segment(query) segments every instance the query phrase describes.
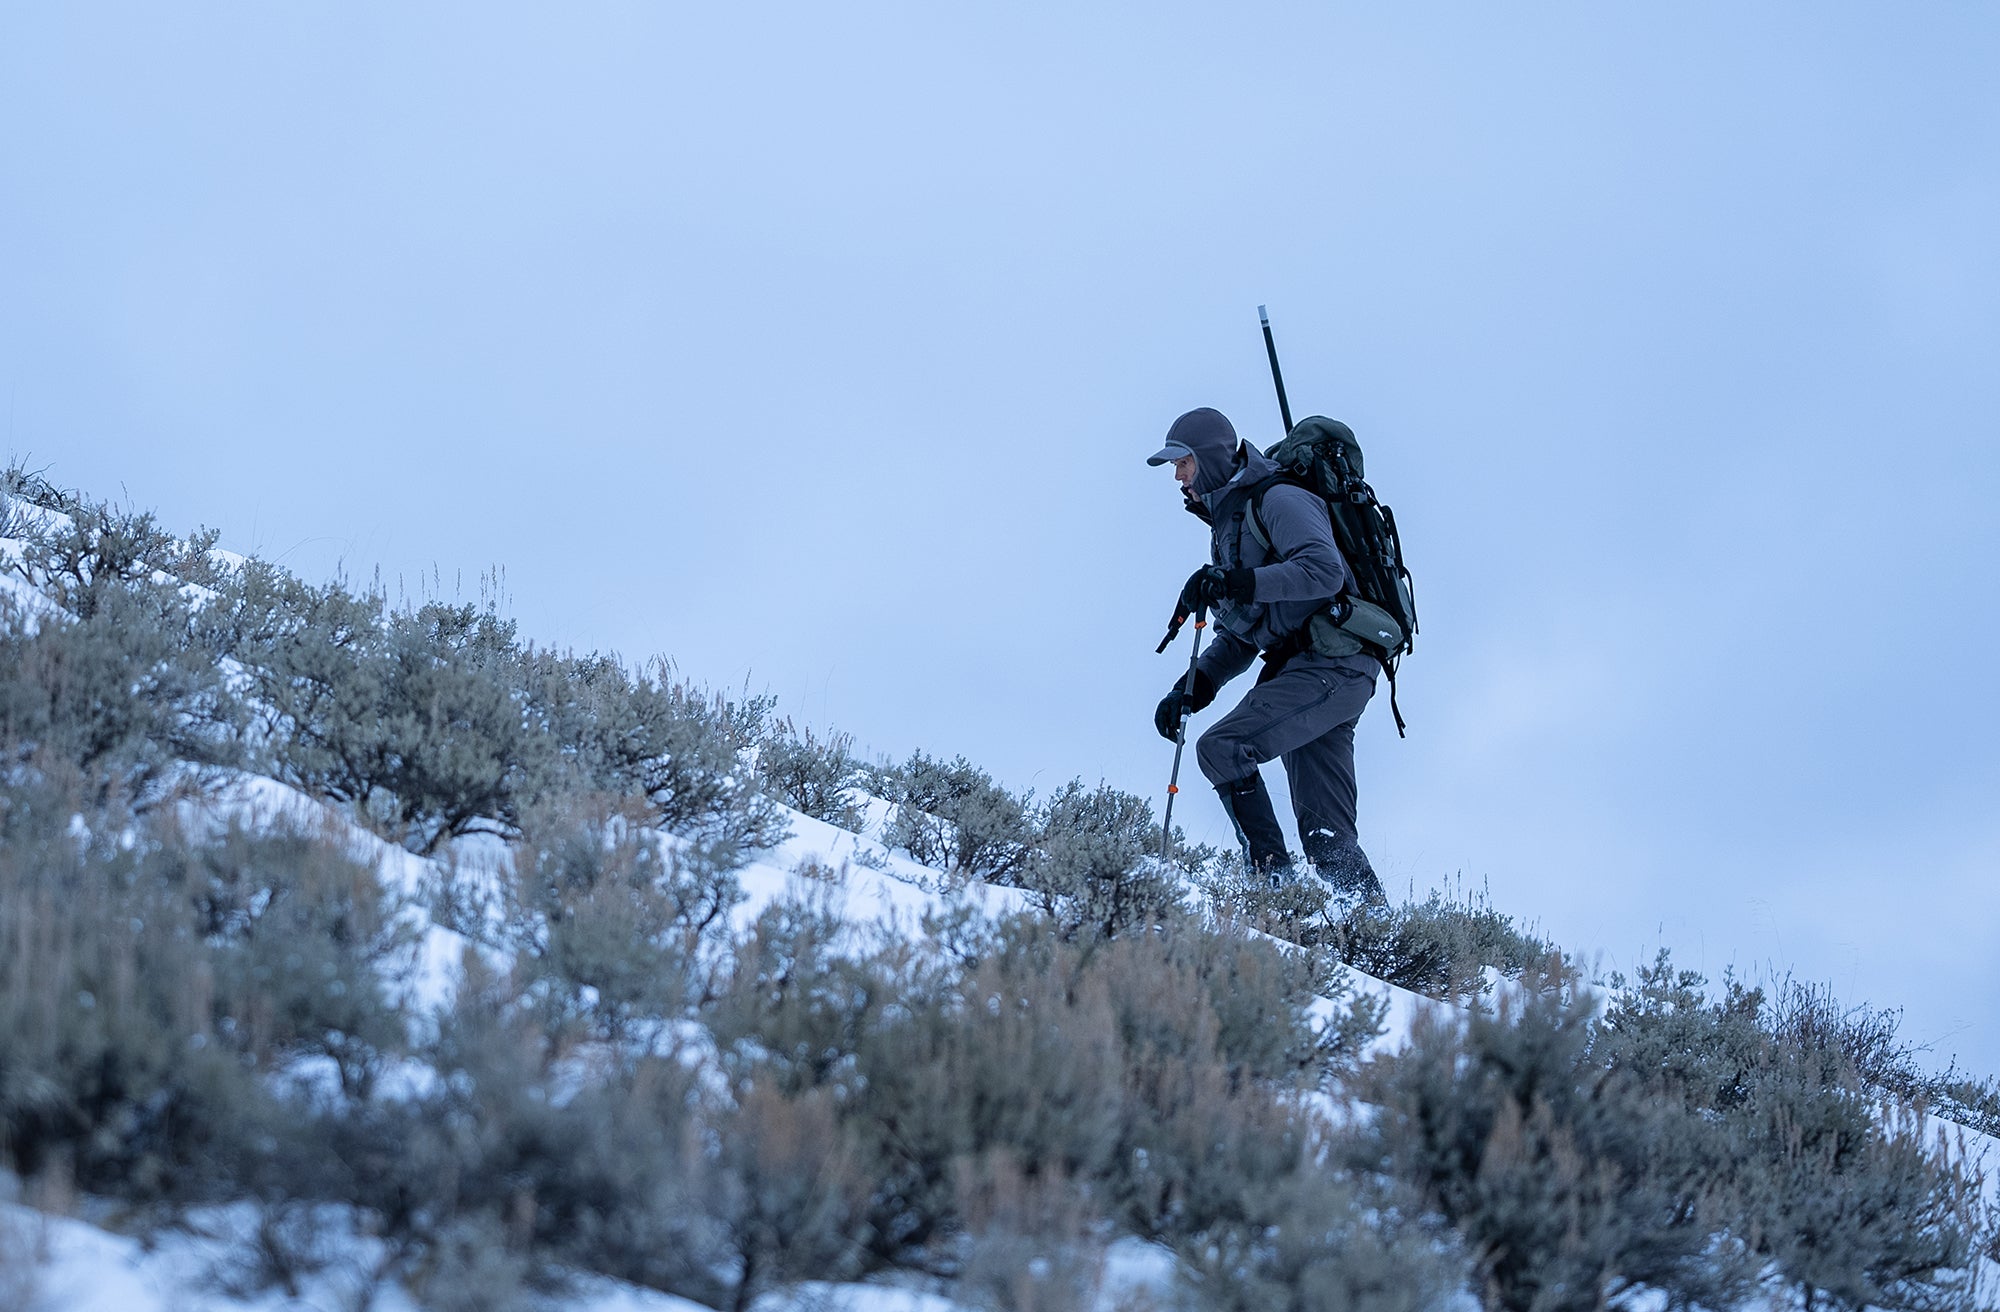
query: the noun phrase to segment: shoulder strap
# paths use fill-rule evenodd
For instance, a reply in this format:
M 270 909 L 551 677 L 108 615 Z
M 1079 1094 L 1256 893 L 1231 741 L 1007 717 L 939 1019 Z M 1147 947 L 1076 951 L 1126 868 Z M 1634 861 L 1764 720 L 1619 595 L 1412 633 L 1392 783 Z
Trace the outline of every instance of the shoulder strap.
M 1253 537 L 1268 555 L 1273 552 L 1272 543 L 1261 519 L 1261 504 L 1266 493 L 1274 486 L 1286 481 L 1282 473 L 1270 475 L 1251 488 L 1247 523 Z

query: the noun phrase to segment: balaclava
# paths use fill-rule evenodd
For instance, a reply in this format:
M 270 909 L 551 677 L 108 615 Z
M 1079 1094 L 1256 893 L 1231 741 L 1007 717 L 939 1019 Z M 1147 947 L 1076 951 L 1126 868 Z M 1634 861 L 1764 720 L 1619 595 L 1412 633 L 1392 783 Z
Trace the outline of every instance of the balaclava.
M 1192 490 L 1196 495 L 1205 496 L 1224 486 L 1236 473 L 1239 441 L 1230 421 L 1216 409 L 1203 407 L 1185 413 L 1175 420 L 1166 437 L 1166 451 L 1179 447 L 1196 456 L 1197 464 Z

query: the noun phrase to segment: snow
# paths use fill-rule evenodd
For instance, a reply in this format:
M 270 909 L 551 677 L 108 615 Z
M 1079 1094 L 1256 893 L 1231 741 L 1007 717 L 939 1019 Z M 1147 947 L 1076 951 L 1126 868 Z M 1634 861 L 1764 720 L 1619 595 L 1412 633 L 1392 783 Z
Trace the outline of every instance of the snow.
M 350 1229 L 329 1247 L 332 1263 L 305 1283 L 296 1299 L 275 1291 L 248 1297 L 226 1293 L 216 1275 L 240 1255 L 250 1232 L 247 1209 L 215 1209 L 199 1214 L 191 1229 L 155 1237 L 150 1244 L 69 1217 L 50 1215 L 9 1203 L 0 1217 L 38 1253 L 36 1312 L 252 1312 L 353 1306 L 356 1292 L 373 1282 L 378 1246 Z M 446 871 L 460 881 L 498 878 L 510 857 L 505 843 L 482 835 L 454 842 L 442 858 L 421 858 L 367 830 L 338 808 L 273 778 L 235 771 L 211 794 L 181 806 L 181 822 L 194 837 L 219 838 L 234 824 L 257 832 L 283 827 L 331 835 L 352 859 L 375 866 L 387 894 L 403 903 L 417 933 L 408 958 L 390 970 L 391 981 L 417 1014 L 433 1014 L 454 1004 L 467 952 L 485 952 L 497 968 L 506 964 L 499 951 L 428 920 L 422 899 Z M 888 804 L 870 798 L 865 833 L 853 833 L 796 812 L 788 812 L 789 837 L 735 872 L 744 897 L 731 916 L 740 931 L 773 902 L 811 890 L 857 928 L 913 924 L 953 902 L 996 916 L 1031 905 L 1020 890 L 955 879 L 888 849 L 876 837 L 888 817 Z M 879 1286 L 807 1283 L 760 1300 L 758 1312 L 958 1312 L 959 1304 L 936 1292 Z M 1128 1239 L 1109 1248 L 1098 1307 L 1113 1312 L 1136 1289 L 1164 1297 L 1173 1280 L 1173 1257 L 1157 1247 Z M 564 1312 L 691 1312 L 698 1304 L 603 1278 L 581 1276 Z M 338 1072 L 325 1057 L 298 1060 L 274 1077 L 317 1098 L 338 1096 Z M 417 1062 L 383 1072 L 382 1097 L 415 1096 L 436 1076 Z M 384 1283 L 368 1305 L 377 1312 L 421 1312 L 406 1290 Z
M 1133 1238 L 1115 1241 L 1106 1252 L 1103 1278 L 1094 1312 L 1115 1312 L 1120 1306 L 1147 1305 L 1142 1300 L 1150 1298 L 1152 1302 L 1165 1307 L 1172 1293 L 1177 1273 L 1177 1260 L 1166 1247 Z
M 766 1296 L 753 1304 L 754 1312 L 958 1312 L 960 1305 L 940 1295 L 896 1288 L 805 1282 L 789 1290 Z
M 58 608 L 44 594 L 16 574 L 9 572 L 0 572 L 0 601 L 17 608 L 27 615 L 37 618 L 57 612 Z M 19 542 L 0 538 L 0 555 L 6 562 L 19 557 Z
M 795 811 L 786 812 L 792 834 L 783 844 L 761 855 L 737 873 L 745 898 L 733 917 L 739 928 L 747 925 L 770 904 L 803 887 L 806 881 L 798 872 L 809 863 L 833 874 L 831 881 L 823 881 L 834 908 L 852 922 L 912 924 L 926 914 L 941 910 L 950 898 L 942 890 L 950 884 L 950 877 L 887 849 L 876 839 L 846 831 Z M 970 880 L 955 888 L 950 896 L 994 917 L 1029 907 L 1029 899 L 1022 891 Z
M 1945 1146 L 1958 1159 L 1983 1176 L 1983 1197 L 1989 1207 L 2000 1209 L 2000 1139 L 1967 1128 L 1938 1116 L 1926 1115 L 1922 1131 L 1933 1146 Z
M 1370 1056 L 1398 1051 L 1407 1044 L 1416 1019 L 1427 1010 L 1449 1007 L 1428 997 L 1361 972 L 1350 972 L 1358 991 L 1386 1000 L 1388 1004 L 1383 1016 L 1383 1029 L 1370 1048 Z
M 354 1231 L 337 1209 L 329 1209 L 325 1270 L 301 1277 L 297 1297 L 276 1289 L 247 1297 L 228 1292 L 224 1286 L 233 1265 L 240 1260 L 253 1221 L 247 1207 L 207 1209 L 191 1215 L 186 1229 L 165 1232 L 149 1245 L 74 1219 L 0 1204 L 0 1223 L 37 1258 L 30 1279 L 36 1300 L 26 1306 L 36 1312 L 335 1312 L 358 1306 L 360 1293 L 371 1290 L 369 1312 L 422 1312 L 421 1305 L 393 1281 L 378 1281 L 381 1246 Z M 579 1277 L 563 1312 L 709 1312 L 701 1304 L 599 1277 Z
M 504 959 L 458 932 L 432 922 L 422 906 L 428 885 L 438 874 L 437 864 L 369 832 L 336 808 L 279 781 L 246 772 L 232 772 L 212 796 L 183 805 L 181 819 L 191 833 L 219 836 L 233 823 L 258 832 L 281 826 L 336 836 L 350 860 L 373 866 L 387 893 L 405 904 L 403 914 L 416 935 L 407 960 L 392 973 L 401 1003 L 420 1016 L 450 1006 L 458 994 L 466 951 L 488 951 L 491 964 L 504 968 Z M 490 869 L 505 856 L 504 844 L 467 841 L 455 856 L 461 870 Z
M 41 535 L 72 527 L 74 520 L 67 514 L 35 504 L 22 498 L 0 494 L 0 510 L 5 516 Z M 0 539 L 0 542 L 18 543 L 20 539 Z
M 214 1272 L 239 1252 L 248 1222 L 227 1208 L 204 1214 L 206 1233 L 173 1233 L 149 1246 L 78 1220 L 7 1205 L 7 1220 L 36 1234 L 45 1257 L 38 1278 L 42 1307 L 75 1312 L 242 1312 L 347 1307 L 380 1258 L 370 1239 L 351 1233 L 330 1248 L 337 1258 L 293 1299 L 278 1293 L 236 1298 L 215 1287 Z M 233 824 L 257 830 L 286 826 L 334 835 L 351 858 L 375 865 L 385 888 L 423 922 L 410 956 L 391 975 L 419 1013 L 452 1006 L 468 951 L 486 952 L 496 967 L 506 963 L 496 950 L 428 921 L 420 901 L 449 861 L 456 879 L 497 877 L 509 855 L 504 843 L 485 837 L 460 840 L 443 859 L 422 858 L 364 829 L 339 809 L 272 778 L 238 772 L 207 798 L 183 806 L 182 820 L 191 833 L 219 837 Z M 958 880 L 888 849 L 876 837 L 887 817 L 887 804 L 869 799 L 867 833 L 856 833 L 789 811 L 790 835 L 735 872 L 745 897 L 731 915 L 739 931 L 773 902 L 811 890 L 858 927 L 911 924 L 956 902 L 995 916 L 1031 906 L 1022 890 Z M 937 1292 L 872 1285 L 808 1283 L 760 1299 L 757 1312 L 960 1312 L 960 1305 Z M 1176 1263 L 1168 1250 L 1127 1238 L 1108 1247 L 1095 1312 L 1115 1312 L 1139 1295 L 1164 1304 L 1173 1284 Z M 610 1280 L 589 1276 L 563 1304 L 564 1312 L 689 1312 L 700 1305 Z M 1436 1003 L 1356 972 L 1354 986 L 1389 999 L 1389 1025 L 1375 1049 L 1399 1046 L 1418 1007 Z M 335 1096 L 339 1077 L 329 1060 L 315 1057 L 295 1063 L 277 1077 L 318 1096 Z M 419 1062 L 414 1069 L 384 1072 L 382 1097 L 418 1094 L 436 1076 Z M 421 1312 L 405 1291 L 385 1283 L 368 1305 L 377 1312 Z M 1314 1013 L 1330 1019 L 1338 1004 L 1322 997 Z
M 36 1299 L 21 1306 L 34 1312 L 268 1312 L 367 1306 L 377 1312 L 422 1312 L 407 1290 L 378 1280 L 381 1250 L 342 1209 L 327 1208 L 325 1268 L 304 1280 L 298 1293 L 231 1294 L 220 1277 L 243 1258 L 255 1219 L 248 1205 L 197 1211 L 185 1227 L 142 1241 L 76 1218 L 35 1210 L 16 1202 L 19 1181 L 0 1173 L 0 1304 L 6 1304 L 28 1256 Z M 386 973 L 410 1013 L 431 1018 L 455 1005 L 469 953 L 481 953 L 496 971 L 509 964 L 500 948 L 431 921 L 425 901 L 447 876 L 458 885 L 489 886 L 507 875 L 507 844 L 486 835 L 457 840 L 440 858 L 421 857 L 372 833 L 339 808 L 274 779 L 239 771 L 201 801 L 183 804 L 181 819 L 191 834 L 218 837 L 235 824 L 259 831 L 284 826 L 332 836 L 352 859 L 372 865 L 411 929 L 411 947 Z M 773 903 L 810 893 L 859 930 L 880 926 L 912 927 L 925 916 L 957 905 L 994 917 L 1032 907 L 1023 891 L 953 877 L 888 848 L 882 841 L 894 807 L 879 798 L 863 798 L 860 833 L 788 811 L 789 836 L 735 872 L 743 896 L 729 922 L 740 933 Z M 960 1305 L 931 1288 L 808 1282 L 759 1300 L 756 1312 L 959 1312 Z M 1129 1237 L 1108 1246 L 1093 1312 L 1170 1303 L 1178 1265 L 1172 1253 Z M 1418 1016 L 1452 1007 L 1351 969 L 1349 987 L 1384 1004 L 1382 1028 L 1366 1050 L 1370 1056 L 1394 1053 L 1407 1043 Z M 694 1312 L 701 1305 L 605 1278 L 579 1274 L 563 1312 Z M 1933 1117 L 1924 1132 L 1984 1172 L 1987 1201 L 2000 1208 L 2000 1141 Z M 325 1057 L 296 1062 L 274 1077 L 315 1096 L 338 1096 L 338 1072 Z M 421 1061 L 390 1064 L 378 1085 L 384 1098 L 418 1097 L 437 1076 Z M 0 598 L 38 615 L 54 609 L 46 596 L 16 576 L 0 571 Z M 1330 1121 L 1342 1124 L 1366 1110 L 1324 1092 L 1312 1100 Z M 1333 1023 L 1350 1000 L 1321 997 L 1309 1009 L 1322 1023 Z M 16 501 L 9 507 L 48 527 L 66 517 Z M 19 559 L 21 543 L 0 538 L 0 559 Z M 1519 986 L 1496 976 L 1491 981 L 1495 998 Z M 226 565 L 241 566 L 244 558 L 217 552 Z M 2000 1269 L 1988 1263 L 1985 1277 L 2000 1284 Z
M 0 1206 L 0 1223 L 37 1253 L 35 1312 L 271 1312 L 352 1307 L 357 1291 L 375 1284 L 379 1247 L 350 1228 L 329 1245 L 330 1265 L 304 1282 L 296 1299 L 277 1291 L 237 1296 L 218 1285 L 218 1273 L 240 1258 L 248 1231 L 247 1209 L 214 1209 L 149 1244 L 69 1217 L 49 1215 L 10 1203 Z M 731 921 L 742 930 L 769 904 L 808 891 L 825 898 L 851 925 L 909 925 L 953 902 L 968 903 L 990 916 L 1027 908 L 1031 902 L 1020 890 L 955 879 L 886 848 L 879 840 L 888 805 L 870 798 L 863 833 L 853 833 L 796 812 L 788 813 L 790 836 L 736 871 L 744 896 Z M 415 1011 L 431 1015 L 454 1004 L 467 952 L 484 952 L 496 968 L 506 964 L 499 951 L 427 920 L 421 900 L 443 873 L 441 860 L 420 857 L 367 831 L 338 809 L 271 778 L 239 772 L 182 817 L 194 832 L 220 835 L 232 823 L 256 829 L 286 825 L 335 835 L 353 859 L 374 864 L 385 886 L 420 923 L 410 955 L 391 975 Z M 934 1290 L 809 1282 L 760 1299 L 756 1312 L 961 1312 L 961 1305 Z M 1175 1280 L 1176 1259 L 1160 1246 L 1123 1238 L 1108 1248 L 1094 1312 L 1169 1302 Z M 698 1304 L 600 1277 L 579 1276 L 563 1312 L 696 1312 Z M 1451 1007 L 1360 972 L 1347 972 L 1354 991 L 1384 1000 L 1383 1029 L 1367 1049 L 1371 1056 L 1403 1047 L 1419 1014 Z M 1986 1169 L 1988 1200 L 2000 1204 L 2000 1142 L 1932 1117 L 1926 1131 Z M 457 879 L 498 878 L 510 854 L 498 839 L 478 837 L 455 842 L 445 858 Z M 328 1092 L 338 1088 L 337 1075 L 325 1058 L 296 1062 L 279 1077 L 297 1087 Z M 420 1094 L 435 1073 L 418 1063 L 384 1072 L 383 1097 Z M 368 1305 L 377 1312 L 422 1312 L 407 1290 L 382 1282 Z M 1358 1109 L 1328 1094 L 1314 1100 L 1331 1122 L 1347 1122 Z M 1310 1010 L 1325 1023 L 1346 1003 L 1319 997 Z

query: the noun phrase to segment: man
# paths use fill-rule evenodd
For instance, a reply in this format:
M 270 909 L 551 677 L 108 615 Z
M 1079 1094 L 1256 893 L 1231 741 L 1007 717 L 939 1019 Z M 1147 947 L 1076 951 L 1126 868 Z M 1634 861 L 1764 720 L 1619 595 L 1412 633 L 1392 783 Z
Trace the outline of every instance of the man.
M 1192 695 L 1181 681 L 1158 706 L 1156 728 L 1173 740 L 1185 716 L 1209 705 L 1220 688 L 1263 654 L 1265 666 L 1245 700 L 1199 737 L 1197 757 L 1202 772 L 1217 790 L 1252 868 L 1280 883 L 1292 870 L 1291 856 L 1258 767 L 1276 757 L 1284 763 L 1305 858 L 1338 895 L 1374 904 L 1387 900 L 1357 837 L 1352 733 L 1374 690 L 1379 663 L 1369 655 L 1322 656 L 1308 637 L 1308 621 L 1348 588 L 1352 577 L 1336 546 L 1326 504 L 1307 488 L 1279 481 L 1265 486 L 1256 513 L 1270 545 L 1267 551 L 1248 524 L 1254 492 L 1277 473 L 1277 466 L 1251 445 L 1239 441 L 1229 421 L 1215 409 L 1201 407 L 1179 417 L 1148 465 L 1172 464 L 1188 508 L 1211 525 L 1212 564 L 1192 574 L 1180 597 L 1183 611 L 1206 605 L 1212 612 L 1214 640 L 1197 662 Z

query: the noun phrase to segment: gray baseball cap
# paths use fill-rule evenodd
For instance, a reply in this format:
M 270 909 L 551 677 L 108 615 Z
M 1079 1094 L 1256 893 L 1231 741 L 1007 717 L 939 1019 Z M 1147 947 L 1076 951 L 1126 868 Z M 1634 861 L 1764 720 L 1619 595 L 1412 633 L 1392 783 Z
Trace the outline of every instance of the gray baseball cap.
M 1172 463 L 1177 460 L 1195 454 L 1192 450 L 1181 442 L 1169 440 L 1161 450 L 1148 458 L 1146 463 L 1150 466 L 1156 466 Z

